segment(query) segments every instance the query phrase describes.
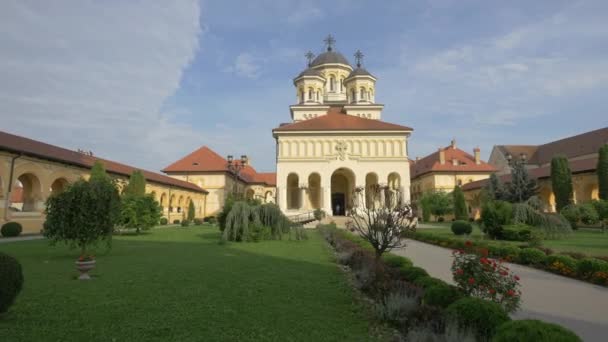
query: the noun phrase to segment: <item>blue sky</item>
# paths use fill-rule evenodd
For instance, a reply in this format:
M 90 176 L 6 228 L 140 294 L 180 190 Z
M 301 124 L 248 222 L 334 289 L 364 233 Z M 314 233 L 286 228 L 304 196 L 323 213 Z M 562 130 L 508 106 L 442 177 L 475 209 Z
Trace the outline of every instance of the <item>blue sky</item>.
M 410 157 L 423 156 L 456 139 L 460 147 L 468 151 L 479 145 L 485 158 L 494 144 L 537 144 L 607 126 L 608 54 L 608 2 L 604 1 L 305 1 L 178 1 L 174 2 L 96 1 L 60 1 L 53 6 L 38 2 L 13 0 L 0 4 L 0 77 L 1 129 L 69 148 L 91 149 L 98 155 L 155 171 L 204 144 L 223 154 L 248 154 L 259 171 L 274 171 L 274 142 L 270 129 L 290 120 L 288 106 L 296 101 L 292 80 L 305 66 L 305 51 L 322 52 L 324 38 L 329 32 L 337 38 L 336 48 L 351 60 L 355 49 L 363 50 L 365 67 L 378 77 L 376 101 L 385 104 L 383 120 L 411 126 L 415 129 L 410 141 Z

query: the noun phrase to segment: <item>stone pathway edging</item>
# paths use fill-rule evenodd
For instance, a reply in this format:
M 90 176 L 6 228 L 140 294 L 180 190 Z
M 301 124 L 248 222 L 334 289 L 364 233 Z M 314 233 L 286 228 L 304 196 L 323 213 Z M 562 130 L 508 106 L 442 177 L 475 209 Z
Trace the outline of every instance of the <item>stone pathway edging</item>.
M 522 292 L 522 305 L 520 310 L 512 316 L 516 319 L 530 318 L 542 320 L 562 325 L 574 331 L 585 341 L 605 341 L 608 330 L 608 288 L 570 278 L 564 277 L 540 270 L 516 264 L 507 263 L 508 267 L 521 278 Z M 392 253 L 410 258 L 416 266 L 422 267 L 432 276 L 453 284 L 451 269 L 452 259 L 452 249 L 445 248 L 410 239 L 406 241 L 406 247 L 393 250 Z

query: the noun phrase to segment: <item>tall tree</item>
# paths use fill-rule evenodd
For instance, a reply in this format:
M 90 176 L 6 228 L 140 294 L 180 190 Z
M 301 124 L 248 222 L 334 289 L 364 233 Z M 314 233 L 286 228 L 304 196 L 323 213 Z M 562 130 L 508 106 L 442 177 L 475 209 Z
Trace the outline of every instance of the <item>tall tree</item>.
M 552 187 L 556 203 L 556 208 L 558 212 L 566 206 L 573 203 L 573 189 L 571 173 L 568 160 L 565 156 L 562 155 L 554 156 L 551 162 L 551 177 Z
M 187 218 L 189 221 L 193 221 L 195 217 L 195 208 L 194 204 L 192 200 L 190 200 L 188 209 L 188 213 Z
M 90 180 L 100 180 L 105 181 L 110 179 L 109 176 L 106 171 L 104 164 L 99 160 L 97 160 L 94 164 L 91 170 L 90 176 Z
M 608 144 L 603 145 L 599 151 L 599 155 L 597 167 L 598 182 L 599 190 L 599 198 L 603 200 L 608 200 Z
M 128 185 L 123 189 L 123 195 L 130 195 L 138 197 L 141 197 L 145 195 L 146 180 L 142 172 L 138 170 L 136 170 L 131 174 Z
M 430 213 L 438 218 L 443 216 L 452 212 L 452 197 L 449 193 L 442 191 L 431 191 L 424 193 L 421 199 L 421 203 L 423 204 L 423 215 L 425 211 Z
M 452 193 L 454 206 L 454 215 L 456 220 L 467 220 L 468 216 L 468 213 L 465 198 L 462 189 L 457 185 Z
M 500 200 L 504 198 L 504 190 L 503 186 L 498 177 L 497 174 L 494 173 L 490 175 L 489 181 L 486 186 L 486 192 L 489 196 L 492 199 L 496 200 Z
M 524 162 L 514 162 L 511 172 L 511 181 L 506 184 L 504 198 L 511 203 L 522 203 L 526 201 L 531 197 L 536 195 L 538 191 L 538 186 L 536 181 L 530 177 Z

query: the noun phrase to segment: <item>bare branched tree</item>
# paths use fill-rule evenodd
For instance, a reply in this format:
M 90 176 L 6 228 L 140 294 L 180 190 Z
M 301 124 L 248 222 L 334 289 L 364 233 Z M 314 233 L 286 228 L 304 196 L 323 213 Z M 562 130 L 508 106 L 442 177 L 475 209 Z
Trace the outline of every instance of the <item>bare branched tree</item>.
M 380 258 L 384 252 L 403 246 L 402 235 L 407 232 L 415 230 L 417 222 L 415 212 L 410 204 L 403 203 L 399 190 L 391 189 L 387 186 L 376 185 L 367 189 L 368 193 L 366 197 L 362 188 L 355 189 L 356 202 L 357 206 L 350 211 L 350 228 L 355 231 L 363 238 L 371 244 L 375 251 L 376 258 Z M 364 198 L 367 197 L 367 204 Z

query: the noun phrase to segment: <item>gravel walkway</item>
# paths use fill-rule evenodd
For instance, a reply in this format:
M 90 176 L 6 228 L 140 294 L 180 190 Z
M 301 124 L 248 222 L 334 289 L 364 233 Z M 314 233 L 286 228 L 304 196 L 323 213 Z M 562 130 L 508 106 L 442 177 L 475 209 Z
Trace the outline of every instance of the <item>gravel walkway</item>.
M 514 264 L 508 264 L 510 269 L 521 278 L 520 282 L 522 286 L 522 305 L 520 310 L 513 315 L 514 319 L 534 318 L 562 325 L 577 333 L 585 341 L 606 341 L 608 337 L 608 288 L 556 275 L 536 269 Z M 452 250 L 412 240 L 406 240 L 407 247 L 394 250 L 391 252 L 410 258 L 415 265 L 426 269 L 429 274 L 453 284 L 451 271 L 452 257 Z

